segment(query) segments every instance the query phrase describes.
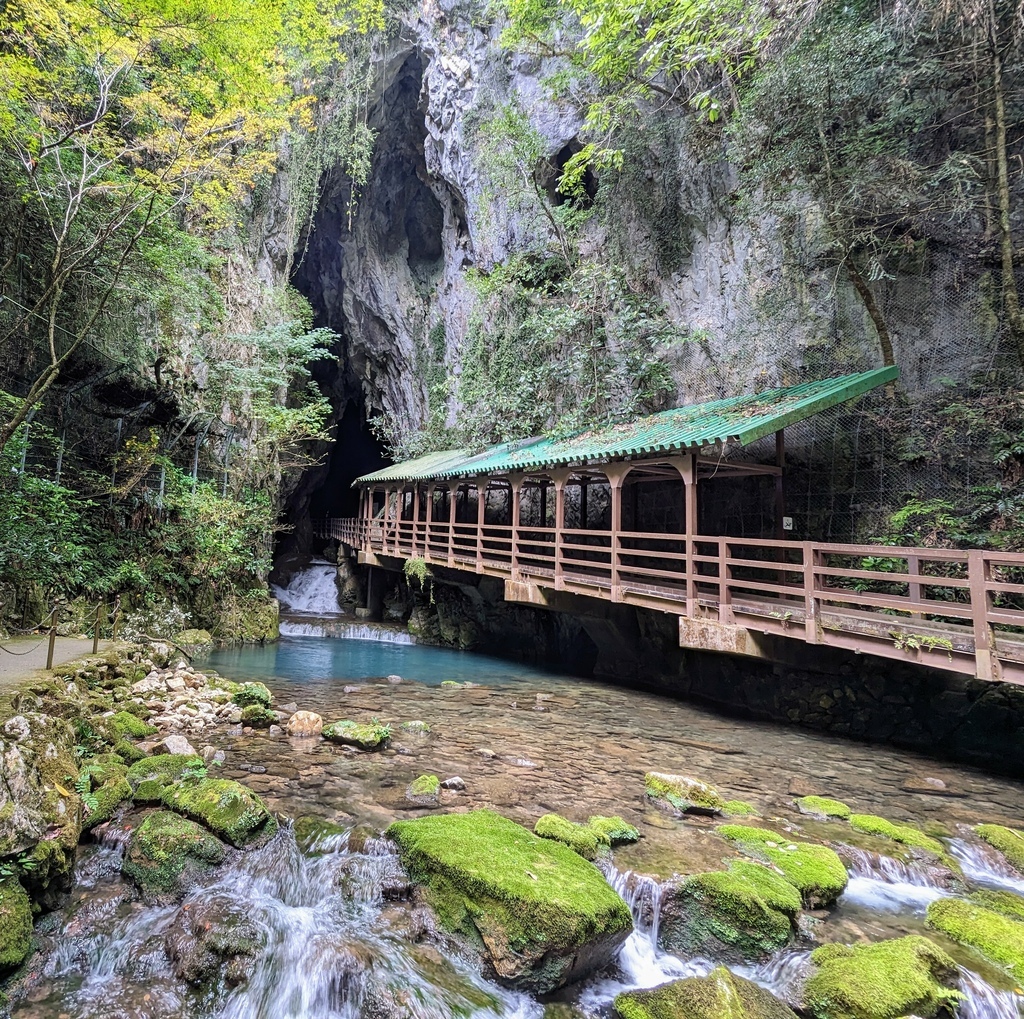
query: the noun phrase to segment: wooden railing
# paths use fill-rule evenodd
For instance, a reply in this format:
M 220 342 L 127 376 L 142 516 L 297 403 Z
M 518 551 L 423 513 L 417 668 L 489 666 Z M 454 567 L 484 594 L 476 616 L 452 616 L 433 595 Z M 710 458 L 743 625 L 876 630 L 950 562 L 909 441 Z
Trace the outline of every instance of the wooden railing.
M 331 519 L 320 525 L 320 535 L 376 555 L 425 559 L 428 563 L 504 577 L 512 581 L 670 612 L 688 619 L 705 620 L 923 664 L 993 680 L 1024 684 L 1024 554 L 636 532 L 437 522 Z

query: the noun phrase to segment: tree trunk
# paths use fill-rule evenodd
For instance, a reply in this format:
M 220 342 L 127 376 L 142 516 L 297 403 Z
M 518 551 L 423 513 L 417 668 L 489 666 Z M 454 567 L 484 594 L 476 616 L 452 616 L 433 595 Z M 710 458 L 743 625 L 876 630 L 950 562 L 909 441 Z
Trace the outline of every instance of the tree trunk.
M 890 336 L 884 316 L 867 281 L 860 272 L 853 255 L 849 255 L 844 264 L 850 280 L 861 299 L 870 318 L 876 329 L 883 359 L 883 365 L 888 366 L 896 364 Z

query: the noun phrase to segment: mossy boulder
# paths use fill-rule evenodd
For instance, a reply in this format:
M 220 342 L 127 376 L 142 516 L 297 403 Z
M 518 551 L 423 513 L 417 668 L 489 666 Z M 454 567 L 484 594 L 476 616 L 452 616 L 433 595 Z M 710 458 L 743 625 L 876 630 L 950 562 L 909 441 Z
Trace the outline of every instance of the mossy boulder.
M 165 786 L 161 800 L 166 807 L 204 825 L 221 838 L 238 848 L 262 844 L 276 833 L 279 825 L 258 795 L 237 782 L 225 779 L 189 778 L 173 786 Z
M 271 705 L 273 698 L 269 689 L 262 683 L 245 683 L 233 693 L 233 701 L 242 708 L 257 705 L 268 709 Z
M 176 976 L 197 987 L 203 987 L 214 994 L 224 986 L 231 988 L 244 984 L 251 974 L 256 959 L 265 945 L 265 936 L 241 904 L 233 903 L 218 896 L 212 899 L 191 902 L 179 910 L 169 926 L 165 939 L 166 954 Z
M 940 1013 L 952 1014 L 963 996 L 955 988 L 958 979 L 956 963 L 927 937 L 912 935 L 871 944 L 852 946 L 828 944 L 812 952 L 811 961 L 817 967 L 805 984 L 803 1008 L 817 1019 L 892 1019 L 912 1015 L 928 1019 Z
M 943 864 L 956 873 L 960 872 L 959 864 L 947 852 L 944 845 L 935 838 L 910 825 L 899 825 L 875 815 L 859 814 L 851 814 L 849 820 L 851 827 L 859 832 L 894 841 L 909 848 L 926 852 L 941 860 Z
M 144 892 L 182 894 L 204 874 L 224 859 L 225 847 L 216 837 L 197 823 L 170 811 L 159 810 L 149 814 L 133 833 L 122 866 L 123 873 L 134 881 Z
M 205 772 L 205 763 L 200 756 L 187 754 L 161 754 L 146 758 L 131 765 L 126 772 L 134 801 L 141 803 L 160 803 L 165 787 L 175 784 L 191 773 Z
M 648 990 L 630 991 L 617 995 L 612 1008 L 620 1019 L 796 1019 L 796 1015 L 789 1007 L 766 990 L 720 965 L 707 976 L 674 981 Z
M 716 830 L 749 856 L 770 864 L 779 870 L 787 880 L 799 890 L 807 908 L 827 907 L 833 904 L 846 888 L 848 877 L 846 870 L 837 854 L 823 845 L 793 842 L 772 830 L 742 825 L 723 825 Z
M 411 782 L 407 788 L 407 797 L 412 800 L 427 803 L 437 803 L 440 786 L 440 779 L 435 775 L 424 774 L 419 776 Z
M 841 801 L 825 797 L 809 795 L 798 798 L 795 803 L 800 813 L 819 819 L 840 819 L 845 820 L 850 818 L 852 813 L 851 808 Z
M 535 834 L 543 838 L 556 840 L 567 846 L 585 859 L 592 860 L 596 857 L 599 844 L 603 841 L 597 832 L 585 825 L 575 823 L 555 813 L 549 813 L 538 819 L 534 827 Z
M 399 727 L 402 732 L 410 734 L 418 734 L 425 735 L 431 733 L 431 728 L 429 724 L 421 720 L 410 720 L 401 722 Z
M 260 704 L 249 704 L 241 710 L 241 723 L 245 726 L 262 729 L 266 729 L 277 722 L 277 716 L 274 711 Z
M 640 838 L 640 833 L 638 829 L 618 816 L 592 816 L 588 818 L 587 827 L 596 833 L 601 841 L 612 846 L 637 842 Z
M 362 724 L 347 720 L 340 720 L 324 727 L 321 734 L 328 741 L 341 745 L 349 745 L 365 751 L 381 749 L 388 744 L 391 734 L 391 726 L 375 722 Z
M 663 898 L 658 942 L 669 951 L 689 955 L 699 954 L 734 960 L 759 959 L 788 943 L 794 933 L 795 919 L 801 907 L 800 892 L 783 877 L 761 864 L 747 861 L 734 861 L 728 871 L 711 872 L 688 877 Z
M 83 797 L 89 809 L 83 823 L 83 828 L 90 829 L 110 819 L 117 807 L 123 802 L 132 798 L 132 788 L 127 779 L 128 768 L 123 764 L 108 760 L 93 758 L 82 767 L 79 778 L 79 786 L 83 784 L 83 778 L 88 784 L 87 796 Z M 103 755 L 112 758 L 116 755 Z
M 1002 854 L 1015 869 L 1024 875 L 1024 831 L 1013 829 L 999 825 L 983 824 L 974 828 L 974 832 L 982 839 Z
M 645 776 L 645 795 L 661 807 L 680 813 L 693 813 L 709 815 L 719 814 L 724 810 L 725 802 L 714 787 L 700 780 L 684 776 L 653 772 L 647 772 Z
M 105 721 L 105 727 L 109 735 L 110 742 L 115 743 L 123 739 L 140 739 L 153 735 L 158 732 L 157 727 L 151 725 L 140 718 L 134 713 L 126 710 L 120 710 Z
M 973 903 L 1024 923 L 1024 897 L 1005 890 L 982 889 L 970 894 L 969 899 Z
M 8 877 L 0 880 L 0 975 L 20 965 L 28 955 L 31 948 L 32 930 L 32 916 L 30 900 L 26 891 L 14 877 Z
M 317 815 L 303 815 L 294 820 L 294 833 L 297 845 L 303 853 L 311 855 L 335 851 L 349 841 L 349 829 Z
M 558 841 L 540 838 L 521 826 L 490 811 L 480 810 L 462 814 L 436 815 L 392 824 L 386 834 L 395 841 L 411 877 L 423 887 L 444 928 L 464 935 L 481 950 L 488 968 L 502 984 L 543 994 L 575 980 L 610 962 L 633 928 L 630 910 L 595 867 Z
M 956 942 L 973 947 L 990 959 L 1008 969 L 1017 981 L 1024 982 L 1024 922 L 976 903 L 954 898 L 943 898 L 930 904 L 926 913 L 929 926 L 944 933 Z
M 758 809 L 748 802 L 740 800 L 729 800 L 724 803 L 722 812 L 727 816 L 742 817 L 760 815 Z
M 212 648 L 213 639 L 210 633 L 204 629 L 189 629 L 179 632 L 174 636 L 173 641 L 177 646 L 191 652 Z
M 113 747 L 114 752 L 127 764 L 131 764 L 146 758 L 146 753 L 137 746 L 126 739 L 121 739 L 116 742 Z

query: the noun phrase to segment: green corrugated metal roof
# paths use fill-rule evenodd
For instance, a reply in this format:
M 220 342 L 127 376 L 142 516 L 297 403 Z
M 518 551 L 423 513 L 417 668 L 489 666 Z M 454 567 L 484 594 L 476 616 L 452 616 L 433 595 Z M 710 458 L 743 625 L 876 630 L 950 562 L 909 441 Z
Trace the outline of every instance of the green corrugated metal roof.
M 564 439 L 537 438 L 495 446 L 474 455 L 466 450 L 449 450 L 432 453 L 358 478 L 354 484 L 438 479 L 539 470 L 602 461 L 680 453 L 719 443 L 733 442 L 742 446 L 897 379 L 898 367 L 891 367 L 665 411 L 634 420 L 584 431 Z

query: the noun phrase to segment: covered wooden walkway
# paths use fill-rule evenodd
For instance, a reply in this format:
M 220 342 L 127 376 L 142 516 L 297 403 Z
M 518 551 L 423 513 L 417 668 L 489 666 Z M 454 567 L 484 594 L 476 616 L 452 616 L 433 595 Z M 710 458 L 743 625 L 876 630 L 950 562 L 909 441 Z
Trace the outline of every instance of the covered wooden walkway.
M 654 415 L 640 422 L 561 440 L 539 440 L 496 448 L 474 455 L 449 450 L 392 467 L 357 480 L 362 492 L 360 518 L 325 520 L 320 533 L 356 549 L 364 562 L 391 566 L 413 557 L 432 565 L 503 578 L 507 600 L 555 606 L 559 591 L 678 615 L 681 645 L 744 654 L 761 654 L 758 635 L 768 634 L 916 663 L 996 681 L 1024 684 L 1024 554 L 793 541 L 783 539 L 785 426 L 894 379 L 895 369 L 882 370 Z M 774 478 L 776 537 L 741 537 L 699 533 L 698 484 L 702 478 L 762 474 Z M 682 491 L 675 517 L 659 528 L 646 527 L 636 499 L 644 484 L 672 482 Z M 730 450 L 775 433 L 776 463 L 768 465 L 728 459 Z

